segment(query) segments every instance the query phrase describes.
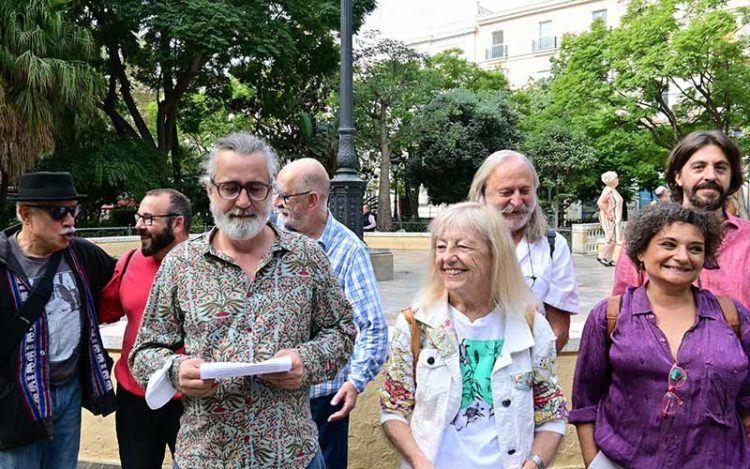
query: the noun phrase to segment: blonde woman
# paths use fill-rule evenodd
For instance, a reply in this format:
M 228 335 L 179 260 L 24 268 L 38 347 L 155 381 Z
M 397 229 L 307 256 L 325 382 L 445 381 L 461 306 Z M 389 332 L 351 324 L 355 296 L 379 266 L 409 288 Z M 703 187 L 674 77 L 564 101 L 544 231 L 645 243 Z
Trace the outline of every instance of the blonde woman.
M 597 202 L 599 209 L 599 216 L 605 237 L 605 242 L 599 249 L 597 261 L 603 265 L 608 266 L 614 266 L 615 262 L 612 259 L 617 240 L 622 241 L 621 228 L 622 224 L 623 202 L 623 198 L 616 189 L 619 184 L 619 179 L 617 173 L 613 171 L 609 171 L 601 174 L 601 179 L 605 186 Z
M 545 468 L 554 459 L 566 427 L 566 402 L 556 376 L 555 336 L 544 317 L 535 312 L 535 299 L 525 282 L 515 257 L 515 248 L 504 220 L 497 211 L 475 202 L 466 202 L 450 207 L 431 223 L 431 265 L 426 283 L 410 311 L 417 327 L 418 350 L 414 351 L 411 324 L 404 313 L 398 317 L 391 344 L 381 396 L 381 421 L 387 436 L 403 457 L 402 468 L 452 468 L 456 467 L 522 469 Z

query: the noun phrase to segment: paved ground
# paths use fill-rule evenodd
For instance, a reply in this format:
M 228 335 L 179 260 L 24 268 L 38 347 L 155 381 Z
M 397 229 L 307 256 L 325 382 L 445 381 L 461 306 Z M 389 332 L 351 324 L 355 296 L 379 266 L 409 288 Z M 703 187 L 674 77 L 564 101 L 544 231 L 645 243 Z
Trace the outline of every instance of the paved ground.
M 429 251 L 401 250 L 394 250 L 394 281 L 379 282 L 380 291 L 383 304 L 389 324 L 393 324 L 399 311 L 410 304 L 424 280 L 429 262 Z M 614 271 L 613 267 L 605 267 L 597 263 L 594 256 L 573 255 L 574 264 L 581 297 L 581 306 L 580 313 L 572 318 L 571 336 L 579 335 L 588 313 L 597 302 L 610 295 Z

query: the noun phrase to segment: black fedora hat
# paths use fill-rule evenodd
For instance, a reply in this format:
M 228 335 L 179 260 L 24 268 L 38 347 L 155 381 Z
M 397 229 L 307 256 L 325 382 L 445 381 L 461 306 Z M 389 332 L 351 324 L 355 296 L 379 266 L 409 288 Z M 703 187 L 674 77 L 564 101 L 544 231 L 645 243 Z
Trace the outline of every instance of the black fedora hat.
M 38 201 L 75 200 L 87 197 L 83 194 L 80 194 L 76 191 L 71 174 L 67 172 L 35 172 L 21 175 L 18 184 L 18 193 L 8 197 L 8 201 L 13 202 Z

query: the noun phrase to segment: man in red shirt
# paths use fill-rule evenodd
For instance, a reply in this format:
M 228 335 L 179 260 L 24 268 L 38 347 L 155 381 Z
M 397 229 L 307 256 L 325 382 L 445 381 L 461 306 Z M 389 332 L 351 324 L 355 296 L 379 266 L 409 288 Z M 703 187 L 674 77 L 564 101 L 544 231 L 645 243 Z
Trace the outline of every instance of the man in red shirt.
M 116 413 L 116 429 L 120 456 L 123 469 L 162 468 L 166 445 L 173 454 L 182 410 L 182 405 L 179 394 L 165 406 L 157 410 L 148 409 L 145 399 L 145 392 L 134 379 L 128 366 L 128 358 L 135 340 L 153 281 L 164 257 L 175 246 L 188 238 L 192 215 L 190 199 L 174 189 L 157 189 L 148 192 L 143 199 L 135 216 L 137 230 L 141 238 L 141 249 L 130 251 L 117 262 L 113 278 L 102 292 L 99 308 L 100 323 L 116 322 L 125 315 L 128 321 L 123 339 L 121 357 L 115 367 L 115 374 L 118 384 L 117 393 L 118 409 Z

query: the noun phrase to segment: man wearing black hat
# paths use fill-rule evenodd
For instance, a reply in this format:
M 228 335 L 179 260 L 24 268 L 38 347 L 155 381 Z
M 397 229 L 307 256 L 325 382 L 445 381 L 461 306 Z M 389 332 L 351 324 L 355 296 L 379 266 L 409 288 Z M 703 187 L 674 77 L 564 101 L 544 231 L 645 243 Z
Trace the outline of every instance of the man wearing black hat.
M 82 405 L 93 413 L 105 415 L 114 411 L 116 405 L 110 375 L 111 360 L 103 346 L 98 328 L 96 304 L 100 291 L 112 275 L 115 261 L 98 247 L 87 241 L 73 237 L 75 220 L 79 210 L 77 201 L 85 196 L 77 193 L 69 173 L 38 172 L 21 175 L 17 195 L 8 199 L 16 202 L 17 219 L 22 223 L 0 233 L 0 417 L 0 465 L 3 469 L 54 468 L 73 468 L 77 467 Z

